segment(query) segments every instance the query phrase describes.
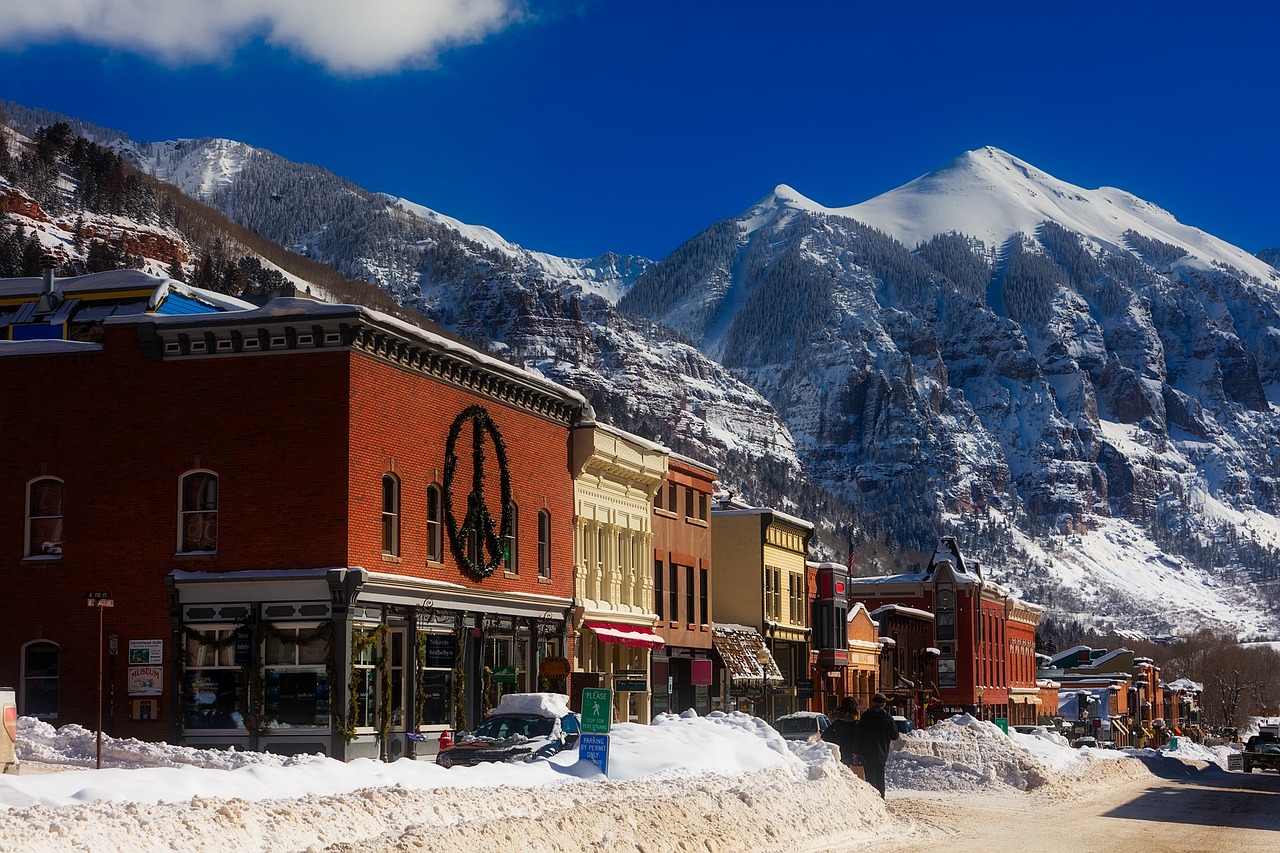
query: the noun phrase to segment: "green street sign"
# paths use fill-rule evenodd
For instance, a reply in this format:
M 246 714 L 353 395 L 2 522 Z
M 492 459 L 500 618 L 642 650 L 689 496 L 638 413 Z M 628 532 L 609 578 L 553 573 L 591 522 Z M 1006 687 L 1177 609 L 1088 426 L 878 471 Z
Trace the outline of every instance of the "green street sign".
M 493 670 L 492 677 L 493 683 L 501 683 L 514 684 L 517 680 L 517 673 L 515 667 L 504 667 Z
M 582 692 L 581 728 L 583 732 L 601 734 L 607 734 L 610 730 L 612 718 L 612 690 L 605 688 L 584 688 Z

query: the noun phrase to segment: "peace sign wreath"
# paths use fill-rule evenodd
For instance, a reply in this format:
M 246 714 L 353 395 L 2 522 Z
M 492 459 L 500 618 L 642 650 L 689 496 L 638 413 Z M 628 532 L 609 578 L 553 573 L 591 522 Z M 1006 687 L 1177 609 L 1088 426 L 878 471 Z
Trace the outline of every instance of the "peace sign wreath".
M 446 442 L 443 482 L 444 519 L 454 557 L 465 572 L 479 579 L 487 578 L 503 563 L 505 556 L 503 544 L 511 533 L 512 517 L 512 490 L 505 445 L 499 432 L 487 410 L 477 404 L 464 410 L 453 422 Z M 472 452 L 473 462 L 472 487 L 467 497 L 468 508 L 460 530 L 453 509 L 453 485 L 458 463 L 456 444 L 463 428 L 469 422 L 472 427 Z M 499 532 L 495 534 L 494 521 L 484 500 L 484 440 L 486 435 L 492 441 L 498 463 L 502 512 Z M 474 535 L 479 537 L 480 547 L 475 559 L 468 552 L 467 544 Z

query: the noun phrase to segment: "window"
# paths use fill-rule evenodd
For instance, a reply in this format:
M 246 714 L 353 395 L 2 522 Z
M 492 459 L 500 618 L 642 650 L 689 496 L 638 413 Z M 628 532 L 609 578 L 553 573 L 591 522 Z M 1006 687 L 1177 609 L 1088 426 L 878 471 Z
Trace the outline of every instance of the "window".
M 56 719 L 58 715 L 59 675 L 59 647 L 52 642 L 38 641 L 27 644 L 23 649 L 23 670 L 22 715 L 45 719 Z
M 179 553 L 216 553 L 218 541 L 218 475 L 209 471 L 194 471 L 183 475 L 180 481 L 180 530 Z
M 669 585 L 668 589 L 669 601 L 669 612 L 667 618 L 671 621 L 678 621 L 679 615 L 678 567 L 674 565 L 669 565 Z
M 325 657 L 326 645 L 318 627 L 272 627 L 266 640 L 264 651 L 264 680 L 263 723 L 267 729 L 324 728 L 329 727 L 329 689 Z
M 699 569 L 700 577 L 699 591 L 700 603 L 700 624 L 708 626 L 711 622 L 709 611 L 709 570 L 705 567 Z
M 789 573 L 789 613 L 791 623 L 797 625 L 805 625 L 805 595 L 804 582 L 802 576 L 796 573 Z
M 669 512 L 676 513 L 678 508 L 678 487 L 673 483 L 668 483 L 667 488 L 667 508 Z
M 62 552 L 63 508 L 63 482 L 54 478 L 45 478 L 32 481 L 28 487 L 25 556 L 61 557 Z
M 938 687 L 955 687 L 957 683 L 956 670 L 956 662 L 954 658 L 940 658 L 937 663 L 938 681 Z
M 709 520 L 709 496 L 705 493 L 699 493 L 698 498 L 698 518 L 704 522 Z
M 685 498 L 684 515 L 687 520 L 693 518 L 696 508 L 695 497 L 693 488 L 685 486 Z
M 439 562 L 443 560 L 442 491 L 440 487 L 433 484 L 427 488 L 427 557 L 429 561 Z
M 456 652 L 456 642 L 452 633 L 432 633 L 420 632 L 418 636 L 420 654 L 418 658 L 419 674 L 418 725 L 452 725 L 452 674 Z
M 551 578 L 551 519 L 550 510 L 542 509 L 538 516 L 538 574 L 540 578 Z
M 244 686 L 243 670 L 235 661 L 235 628 L 195 629 L 187 634 L 185 645 L 184 689 L 185 729 L 246 729 L 241 704 Z
M 936 640 L 955 640 L 955 630 L 954 593 L 949 590 L 939 590 L 936 595 L 936 607 L 935 622 Z
M 361 627 L 356 629 L 361 640 L 353 655 L 353 673 L 356 702 L 354 707 L 355 725 L 361 728 L 381 728 L 384 698 L 388 691 L 390 696 L 389 721 L 392 730 L 400 731 L 404 729 L 404 656 L 404 631 L 399 629 L 386 632 L 384 643 L 374 641 L 376 627 Z M 385 687 L 377 672 L 378 663 L 388 654 L 387 668 L 390 684 Z
M 765 566 L 764 570 L 765 578 L 765 616 L 770 619 L 777 620 L 781 618 L 781 571 L 778 567 Z
M 399 522 L 400 504 L 399 483 L 397 478 L 392 474 L 387 473 L 382 478 L 382 554 L 394 556 L 399 556 Z
M 690 566 L 685 566 L 685 574 L 686 622 L 690 624 L 694 623 L 696 618 L 695 603 L 696 590 L 695 583 L 694 567 Z
M 664 580 L 664 564 L 661 562 L 655 562 L 655 580 L 654 597 L 656 614 L 659 620 L 665 619 Z
M 510 525 L 508 534 L 503 543 L 503 562 L 505 572 L 514 574 L 518 572 L 518 552 L 517 548 L 518 534 L 518 508 L 515 502 L 508 504 L 510 519 Z

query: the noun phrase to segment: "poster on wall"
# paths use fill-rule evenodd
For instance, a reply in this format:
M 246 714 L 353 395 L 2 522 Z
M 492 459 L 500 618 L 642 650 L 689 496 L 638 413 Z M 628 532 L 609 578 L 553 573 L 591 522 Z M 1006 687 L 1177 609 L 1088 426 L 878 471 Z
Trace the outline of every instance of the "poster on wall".
M 133 696 L 157 696 L 163 693 L 163 667 L 158 666 L 130 666 L 128 673 L 128 695 Z
M 128 660 L 129 665 L 160 665 L 163 661 L 163 639 L 158 639 L 129 639 Z

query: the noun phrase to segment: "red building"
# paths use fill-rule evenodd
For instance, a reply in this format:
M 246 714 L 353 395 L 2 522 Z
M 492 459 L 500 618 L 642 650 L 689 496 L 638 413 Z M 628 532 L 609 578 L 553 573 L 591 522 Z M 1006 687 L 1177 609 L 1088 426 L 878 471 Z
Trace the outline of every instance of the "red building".
M 1012 724 L 1036 722 L 1035 626 L 1043 614 L 1043 608 L 1018 600 L 1005 589 L 985 578 L 978 563 L 967 563 L 953 538 L 944 538 L 924 572 L 881 577 L 850 578 L 850 602 L 861 602 L 872 612 L 891 604 L 933 613 L 933 642 L 928 648 L 936 649 L 936 685 L 939 715 L 968 711 L 987 719 L 1005 718 Z
M 11 520 L 0 554 L 12 582 L 0 610 L 0 682 L 17 684 L 21 714 L 97 727 L 100 618 L 103 632 L 104 729 L 116 736 L 261 750 L 395 757 L 433 746 L 435 732 L 472 725 L 506 691 L 566 688 L 573 589 L 573 485 L 568 462 L 570 431 L 585 403 L 576 393 L 425 330 L 360 307 L 281 298 L 253 311 L 185 305 L 199 314 L 155 314 L 160 280 L 135 274 L 145 313 L 65 311 L 54 341 L 0 341 L 0 398 L 5 401 L 5 441 L 0 456 L 0 516 Z M 23 285 L 0 289 L 0 311 L 53 325 L 56 317 L 25 309 Z M 92 607 L 94 595 L 110 595 L 111 609 Z

